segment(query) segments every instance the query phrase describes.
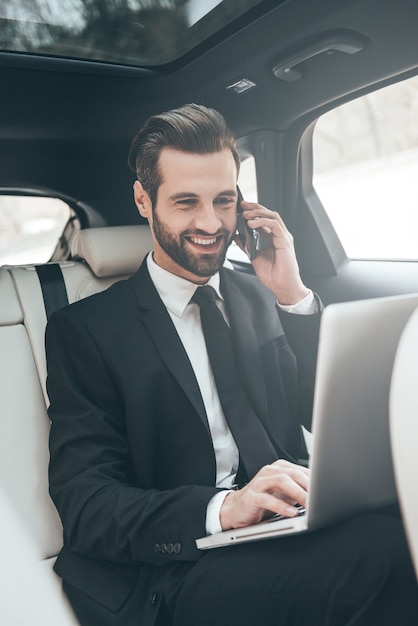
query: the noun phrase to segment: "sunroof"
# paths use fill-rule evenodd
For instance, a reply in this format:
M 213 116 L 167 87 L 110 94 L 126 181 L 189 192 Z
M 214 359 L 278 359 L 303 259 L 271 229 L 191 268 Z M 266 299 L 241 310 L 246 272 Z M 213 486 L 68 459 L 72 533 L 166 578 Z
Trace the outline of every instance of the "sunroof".
M 137 66 L 154 66 L 169 63 L 179 58 L 226 27 L 263 0 L 6 0 L 0 3 L 0 47 L 2 51 L 28 53 Z

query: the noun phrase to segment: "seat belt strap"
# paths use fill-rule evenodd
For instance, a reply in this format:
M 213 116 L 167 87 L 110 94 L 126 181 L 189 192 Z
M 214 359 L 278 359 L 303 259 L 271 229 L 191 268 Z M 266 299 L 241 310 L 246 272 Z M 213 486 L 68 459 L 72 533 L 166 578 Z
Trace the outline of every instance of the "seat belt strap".
M 69 303 L 64 278 L 59 264 L 53 263 L 49 264 L 39 265 L 35 267 L 41 286 L 47 320 L 50 316 L 55 310 L 56 310 L 65 306 Z

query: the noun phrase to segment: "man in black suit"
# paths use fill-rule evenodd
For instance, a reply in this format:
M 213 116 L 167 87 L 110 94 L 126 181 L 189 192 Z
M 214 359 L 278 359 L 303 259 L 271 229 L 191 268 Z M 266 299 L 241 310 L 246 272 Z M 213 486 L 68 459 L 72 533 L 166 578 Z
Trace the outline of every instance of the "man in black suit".
M 47 329 L 48 389 L 50 399 L 51 437 L 50 490 L 64 525 L 64 546 L 55 565 L 82 626 L 147 626 L 172 623 L 177 626 L 238 624 L 348 626 L 418 623 L 417 588 L 399 520 L 386 515 L 361 516 L 313 534 L 199 553 L 194 540 L 202 535 L 259 521 L 267 514 L 296 515 L 296 504 L 305 505 L 309 481 L 301 422 L 309 426 L 321 303 L 301 280 L 291 237 L 279 215 L 256 203 L 241 202 L 244 217 L 250 228 L 258 228 L 269 241 L 269 247 L 257 253 L 253 261 L 256 278 L 223 268 L 227 248 L 235 236 L 239 161 L 233 136 L 219 113 L 201 106 L 189 105 L 151 118 L 132 142 L 130 162 L 137 175 L 133 193 L 139 212 L 150 223 L 155 247 L 134 277 L 53 314 Z M 237 427 L 224 396 L 224 379 L 229 379 L 229 370 L 219 376 L 203 333 L 204 303 L 194 300 L 197 288 L 208 285 L 222 327 L 219 351 L 232 340 L 233 353 L 227 369 L 235 371 L 233 406 L 240 404 Z

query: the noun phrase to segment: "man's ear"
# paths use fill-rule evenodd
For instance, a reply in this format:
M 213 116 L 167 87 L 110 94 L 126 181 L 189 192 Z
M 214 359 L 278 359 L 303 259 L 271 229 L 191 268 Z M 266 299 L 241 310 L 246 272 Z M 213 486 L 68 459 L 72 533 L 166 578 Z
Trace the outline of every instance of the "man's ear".
M 148 194 L 144 189 L 141 183 L 137 179 L 133 186 L 135 203 L 141 216 L 151 221 L 152 219 L 152 204 L 150 198 Z

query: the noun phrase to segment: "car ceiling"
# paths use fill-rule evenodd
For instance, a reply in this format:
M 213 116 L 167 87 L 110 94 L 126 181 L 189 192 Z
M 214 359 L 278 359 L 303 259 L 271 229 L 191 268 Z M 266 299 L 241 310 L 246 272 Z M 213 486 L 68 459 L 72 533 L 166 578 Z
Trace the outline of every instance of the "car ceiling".
M 0 75 L 2 90 L 0 101 L 0 186 L 48 187 L 90 203 L 112 223 L 130 223 L 134 218 L 130 189 L 133 178 L 126 165 L 126 157 L 132 137 L 149 114 L 192 101 L 215 107 L 223 113 L 239 138 L 262 128 L 289 133 L 303 118 L 305 126 L 336 101 L 349 98 L 352 93 L 371 89 L 373 85 L 399 75 L 416 73 L 418 54 L 418 2 L 414 0 L 290 0 L 282 3 L 265 1 L 257 9 L 258 17 L 248 25 L 243 18 L 237 23 L 240 28 L 223 39 L 219 36 L 177 62 L 150 72 L 144 70 L 43 58 L 7 53 L 0 54 Z M 294 82 L 287 82 L 274 77 L 273 68 L 299 51 L 314 46 L 328 34 L 359 38 L 365 47 L 358 53 L 317 54 L 300 65 L 302 77 Z M 256 88 L 238 96 L 225 87 L 242 77 L 256 82 Z

